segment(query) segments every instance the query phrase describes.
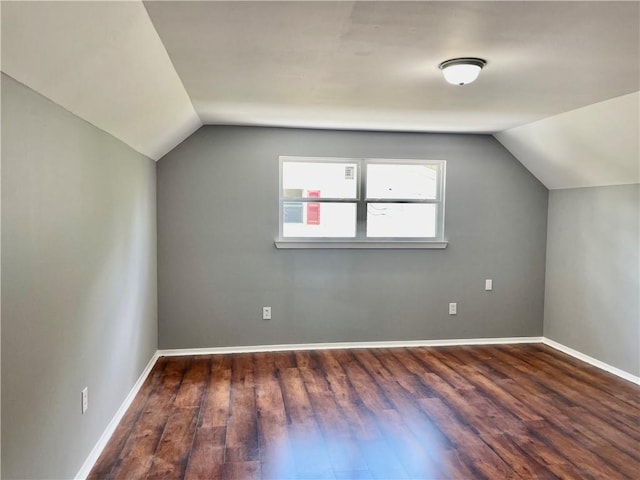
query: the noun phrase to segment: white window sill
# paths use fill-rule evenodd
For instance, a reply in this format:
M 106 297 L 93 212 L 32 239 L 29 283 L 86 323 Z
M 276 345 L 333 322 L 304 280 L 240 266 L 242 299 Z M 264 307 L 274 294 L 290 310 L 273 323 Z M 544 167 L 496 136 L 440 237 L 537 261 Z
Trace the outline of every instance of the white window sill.
M 311 240 L 307 241 L 303 240 L 276 240 L 275 245 L 277 249 L 443 249 L 447 247 L 448 241 L 325 241 Z

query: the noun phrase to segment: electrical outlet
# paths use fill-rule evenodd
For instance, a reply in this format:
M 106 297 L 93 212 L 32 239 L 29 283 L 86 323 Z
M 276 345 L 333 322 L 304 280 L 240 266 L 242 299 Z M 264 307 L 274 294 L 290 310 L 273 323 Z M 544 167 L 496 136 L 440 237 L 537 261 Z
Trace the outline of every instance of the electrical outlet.
M 486 279 L 485 282 L 485 289 L 486 291 L 490 291 L 494 288 L 493 287 L 492 279 Z
M 456 315 L 457 313 L 457 303 L 449 303 L 449 315 Z
M 82 414 L 86 413 L 88 409 L 88 387 L 86 387 L 82 390 L 81 394 L 82 402 Z
M 262 308 L 262 316 L 263 320 L 270 320 L 271 318 L 271 307 L 270 307 L 267 306 Z

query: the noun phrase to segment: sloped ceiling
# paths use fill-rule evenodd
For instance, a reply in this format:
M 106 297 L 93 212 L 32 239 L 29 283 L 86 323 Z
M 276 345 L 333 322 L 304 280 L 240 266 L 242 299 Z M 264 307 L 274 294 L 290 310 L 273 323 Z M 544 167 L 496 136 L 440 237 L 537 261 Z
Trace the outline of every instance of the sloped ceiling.
M 636 92 L 575 110 L 495 134 L 496 138 L 549 189 L 640 183 L 640 93 Z
M 118 138 L 136 150 L 156 160 L 166 153 L 201 126 L 201 122 L 141 2 L 2 2 L 2 71 L 80 117 Z
M 634 178 L 633 124 L 637 125 L 637 110 L 632 109 L 633 96 L 618 103 L 640 89 L 640 2 L 220 2 L 160 1 L 100 2 L 23 2 L 3 2 L 2 29 L 2 71 L 156 160 L 204 123 L 389 130 L 492 133 L 550 188 L 625 183 Z M 489 62 L 476 83 L 459 88 L 445 83 L 437 66 L 442 60 L 458 56 L 480 56 Z M 599 126 L 595 119 L 609 100 L 623 130 Z M 594 110 L 564 115 L 594 104 Z M 607 135 L 587 135 L 594 127 Z M 619 152 L 602 158 L 600 152 Z

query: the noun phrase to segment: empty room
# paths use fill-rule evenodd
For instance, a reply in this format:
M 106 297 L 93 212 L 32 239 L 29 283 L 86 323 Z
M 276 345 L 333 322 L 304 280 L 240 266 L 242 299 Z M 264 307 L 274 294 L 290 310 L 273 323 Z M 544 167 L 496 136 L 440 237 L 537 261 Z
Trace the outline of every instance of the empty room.
M 272 1 L 130 1 L 1 1 L 0 478 L 7 480 L 487 479 L 640 479 L 640 2 Z

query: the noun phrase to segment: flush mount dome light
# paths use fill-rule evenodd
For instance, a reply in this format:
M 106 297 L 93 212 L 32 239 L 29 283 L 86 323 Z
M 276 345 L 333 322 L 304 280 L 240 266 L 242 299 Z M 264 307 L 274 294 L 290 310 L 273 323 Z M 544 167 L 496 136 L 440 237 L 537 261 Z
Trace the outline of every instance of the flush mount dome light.
M 438 66 L 442 71 L 447 82 L 456 85 L 464 85 L 472 82 L 476 80 L 481 70 L 487 63 L 485 60 L 478 58 L 455 58 L 443 62 Z

